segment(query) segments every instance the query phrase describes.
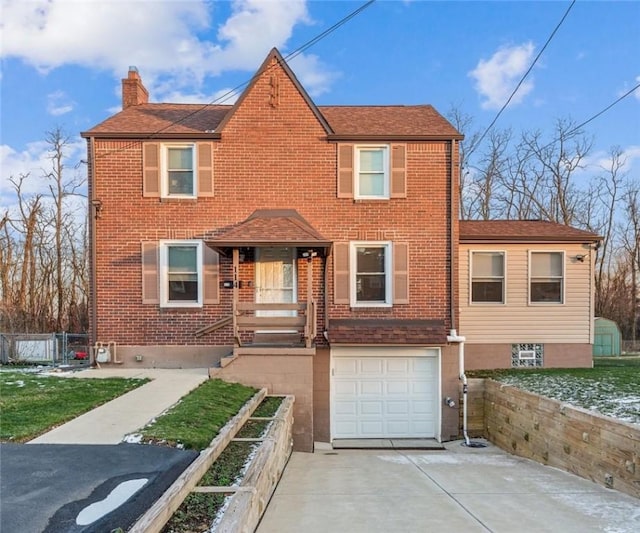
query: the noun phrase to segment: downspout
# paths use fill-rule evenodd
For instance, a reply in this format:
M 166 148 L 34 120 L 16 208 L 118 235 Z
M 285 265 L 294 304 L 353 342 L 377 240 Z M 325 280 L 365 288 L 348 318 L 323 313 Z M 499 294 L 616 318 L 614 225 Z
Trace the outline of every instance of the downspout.
M 454 217 L 457 212 L 454 206 L 455 190 L 455 163 L 454 159 L 456 143 L 456 139 L 451 139 L 450 164 L 450 198 L 449 205 L 450 241 L 449 245 L 450 251 L 450 319 L 451 336 L 456 336 L 456 306 L 457 304 L 455 296 L 456 279 L 455 278 L 455 267 L 457 259 L 456 250 L 456 237 L 454 229 L 455 223 Z
M 459 350 L 459 378 L 462 382 L 463 388 L 463 434 L 466 446 L 469 446 L 470 442 L 467 431 L 467 397 L 468 389 L 467 378 L 464 371 L 464 343 L 467 338 L 458 335 L 456 327 L 456 304 L 455 292 L 456 284 L 455 267 L 457 259 L 457 254 L 456 237 L 454 228 L 455 224 L 454 215 L 457 213 L 454 205 L 455 193 L 455 154 L 456 140 L 451 138 L 450 165 L 450 198 L 449 205 L 450 241 L 449 245 L 450 251 L 450 316 L 451 328 L 449 336 L 447 336 L 447 342 L 452 343 L 457 343 Z
M 89 267 L 90 283 L 89 298 L 90 320 L 90 352 L 95 359 L 92 349 L 97 341 L 97 305 L 96 260 L 96 244 L 95 240 L 96 226 L 96 222 L 99 212 L 98 202 L 95 197 L 95 141 L 94 137 L 89 137 L 88 172 L 89 206 L 88 205 L 89 227 L 89 238 L 90 244 Z

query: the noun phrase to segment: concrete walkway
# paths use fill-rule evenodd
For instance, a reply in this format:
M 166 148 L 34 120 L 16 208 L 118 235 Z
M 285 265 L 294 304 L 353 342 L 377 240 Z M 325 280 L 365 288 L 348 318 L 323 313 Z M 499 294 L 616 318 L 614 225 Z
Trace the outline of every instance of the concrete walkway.
M 508 454 L 492 446 L 483 449 L 467 448 L 456 442 L 446 444 L 446 451 L 364 450 L 317 450 L 315 454 L 294 453 L 256 533 L 319 533 L 347 531 L 351 533 L 402 532 L 443 532 L 450 531 L 512 533 L 516 531 L 566 533 L 605 532 L 628 533 L 640 531 L 640 501 L 617 491 L 610 490 L 568 473 Z
M 114 377 L 137 378 L 150 378 L 152 381 L 36 438 L 28 443 L 41 444 L 119 444 L 127 433 L 132 433 L 141 428 L 155 417 L 174 404 L 182 397 L 208 379 L 208 369 L 130 369 L 116 368 L 114 369 L 90 369 L 69 374 L 68 378 L 99 378 Z

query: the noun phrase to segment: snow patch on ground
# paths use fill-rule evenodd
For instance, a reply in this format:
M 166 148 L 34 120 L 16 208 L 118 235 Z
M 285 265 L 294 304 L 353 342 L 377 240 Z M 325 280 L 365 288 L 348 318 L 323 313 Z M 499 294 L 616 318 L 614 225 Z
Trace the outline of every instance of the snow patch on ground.
M 560 376 L 546 375 L 542 378 L 536 374 L 523 374 L 512 376 L 504 376 L 499 379 L 501 383 L 514 386 L 530 392 L 554 399 L 629 423 L 640 424 L 640 394 L 639 390 L 622 391 L 612 383 L 603 379 L 593 380 L 588 380 L 571 376 Z
M 120 484 L 110 492 L 108 496 L 102 500 L 91 504 L 83 509 L 76 518 L 76 524 L 82 526 L 91 524 L 114 510 L 124 503 L 147 483 L 147 478 L 128 480 Z
M 141 443 L 143 438 L 142 434 L 138 433 L 135 433 L 131 434 L 124 435 L 123 442 L 128 443 L 135 444 L 139 444 Z
M 582 493 L 561 493 L 553 496 L 565 505 L 574 509 L 581 514 L 585 514 L 596 519 L 601 523 L 605 522 L 609 525 L 603 530 L 607 533 L 627 533 L 640 531 L 640 505 L 635 501 L 617 499 L 615 493 L 611 493 L 612 498 L 608 498 L 606 493 Z
M 22 380 L 16 380 L 18 381 L 5 382 L 4 385 L 15 385 L 17 389 L 18 388 L 21 388 L 25 386 L 25 382 Z

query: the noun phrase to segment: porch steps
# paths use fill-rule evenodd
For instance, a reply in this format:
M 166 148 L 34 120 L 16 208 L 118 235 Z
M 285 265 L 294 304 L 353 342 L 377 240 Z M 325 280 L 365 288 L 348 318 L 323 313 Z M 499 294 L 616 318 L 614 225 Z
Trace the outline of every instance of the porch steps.
M 271 346 L 294 347 L 299 347 L 304 346 L 303 339 L 299 333 L 277 333 L 254 333 L 253 341 L 250 346 Z

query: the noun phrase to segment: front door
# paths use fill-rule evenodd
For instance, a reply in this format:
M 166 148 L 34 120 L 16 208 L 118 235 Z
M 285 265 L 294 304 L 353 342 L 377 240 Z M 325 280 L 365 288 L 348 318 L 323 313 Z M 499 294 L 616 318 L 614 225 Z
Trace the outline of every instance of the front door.
M 258 247 L 256 251 L 255 278 L 255 293 L 256 303 L 297 303 L 296 263 L 295 265 L 296 247 Z M 296 316 L 296 311 L 275 311 L 263 310 L 257 312 L 258 316 Z

